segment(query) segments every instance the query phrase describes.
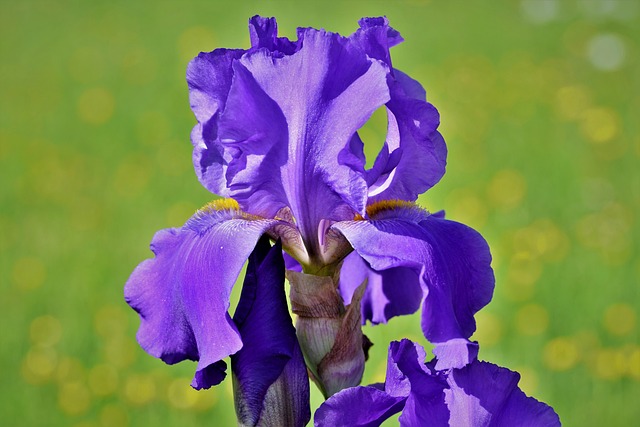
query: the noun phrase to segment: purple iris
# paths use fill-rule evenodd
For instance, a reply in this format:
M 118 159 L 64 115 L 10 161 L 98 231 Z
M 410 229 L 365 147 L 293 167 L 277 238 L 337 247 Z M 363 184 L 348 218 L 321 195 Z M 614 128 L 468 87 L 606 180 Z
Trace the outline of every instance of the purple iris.
M 193 162 L 200 181 L 209 190 L 228 199 L 213 202 L 197 212 L 182 228 L 158 231 L 150 246 L 156 257 L 143 262 L 134 270 L 125 287 L 125 299 L 141 316 L 138 341 L 147 352 L 171 364 L 187 359 L 199 361 L 192 385 L 198 389 L 218 384 L 225 377 L 225 357 L 240 361 L 243 347 L 257 343 L 247 339 L 248 326 L 228 314 L 230 292 L 245 263 L 263 236 L 280 241 L 292 268 L 302 269 L 303 274 L 332 278 L 336 285 L 326 289 L 339 295 L 334 318 L 325 318 L 327 324 L 345 325 L 344 319 L 359 321 L 385 322 L 394 316 L 412 313 L 422 306 L 422 326 L 425 336 L 446 354 L 452 345 L 465 345 L 475 330 L 474 314 L 491 300 L 494 284 L 490 252 L 484 239 L 473 229 L 428 212 L 413 203 L 420 194 L 436 184 L 445 172 L 446 147 L 438 130 L 439 112 L 428 102 L 421 85 L 392 66 L 389 49 L 403 40 L 397 31 L 388 26 L 386 18 L 362 18 L 359 29 L 349 37 L 310 28 L 298 28 L 298 41 L 277 37 L 276 20 L 257 17 L 250 19 L 251 48 L 247 50 L 219 49 L 199 55 L 190 63 L 187 72 L 191 106 L 198 122 L 190 135 L 194 146 Z M 362 367 L 348 365 L 341 358 L 348 351 L 362 353 L 352 357 L 365 363 L 361 344 L 358 348 L 327 352 L 309 371 L 323 383 L 323 372 L 339 379 L 326 390 L 327 396 L 360 381 Z M 378 107 L 387 108 L 388 136 L 371 169 L 367 170 L 359 130 Z M 349 342 L 350 333 L 362 342 L 361 332 L 350 326 L 336 329 L 328 344 Z M 252 340 L 272 340 L 269 330 L 280 324 L 264 321 L 265 334 L 252 334 Z M 313 360 L 313 343 L 301 346 L 307 360 Z M 442 367 L 460 366 L 459 361 L 445 356 Z M 357 316 L 343 306 L 362 304 Z M 277 263 L 270 271 L 281 275 L 285 266 Z M 243 377 L 241 363 L 233 376 Z M 266 291 L 264 298 L 282 298 Z M 291 359 L 298 356 L 283 350 Z
M 471 358 L 464 367 L 445 370 L 436 370 L 436 359 L 425 364 L 425 350 L 420 346 L 406 339 L 390 345 L 385 383 L 346 389 L 329 398 L 315 413 L 315 423 L 317 427 L 329 426 L 370 427 L 377 426 L 393 415 L 401 412 L 399 420 L 401 426 L 443 426 L 460 427 L 525 426 L 548 427 L 561 425 L 558 416 L 551 407 L 525 395 L 517 386 L 520 377 L 517 373 L 490 363 Z

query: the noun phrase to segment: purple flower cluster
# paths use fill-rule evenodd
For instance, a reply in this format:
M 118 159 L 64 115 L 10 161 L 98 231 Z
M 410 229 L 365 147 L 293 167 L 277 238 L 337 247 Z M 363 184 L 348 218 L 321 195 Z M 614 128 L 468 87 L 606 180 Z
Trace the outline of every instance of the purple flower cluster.
M 476 329 L 474 314 L 490 301 L 495 283 L 488 244 L 475 230 L 416 206 L 417 196 L 435 185 L 445 173 L 446 146 L 438 130 L 439 116 L 420 84 L 392 66 L 389 49 L 402 41 L 400 34 L 388 25 L 386 18 L 365 18 L 350 37 L 311 28 L 299 28 L 296 42 L 277 36 L 276 20 L 254 16 L 250 21 L 251 49 L 220 49 L 198 55 L 187 68 L 191 107 L 198 121 L 191 134 L 194 166 L 200 182 L 210 191 L 227 199 L 210 202 L 179 228 L 158 231 L 150 244 L 155 257 L 139 264 L 125 286 L 125 299 L 140 315 L 139 343 L 148 353 L 170 364 L 189 359 L 199 362 L 192 384 L 196 390 L 218 384 L 227 376 L 225 358 L 230 356 L 237 415 L 241 425 L 305 425 L 309 420 L 309 376 L 329 399 L 316 412 L 316 425 L 376 425 L 400 410 L 402 425 L 559 425 L 552 408 L 525 396 L 516 386 L 519 375 L 476 359 L 478 346 L 468 340 Z M 423 348 L 407 341 L 391 343 L 386 384 L 359 387 L 370 342 L 361 334 L 361 322 L 384 323 L 395 316 L 413 313 L 421 308 L 423 335 L 434 344 L 437 358 L 426 364 Z M 365 169 L 364 144 L 357 132 L 377 108 L 385 107 L 388 119 L 387 138 L 371 169 Z M 248 265 L 240 300 L 232 319 L 229 313 L 231 291 L 247 259 Z M 295 329 L 290 317 L 284 287 L 285 273 L 291 284 L 290 303 L 297 320 Z

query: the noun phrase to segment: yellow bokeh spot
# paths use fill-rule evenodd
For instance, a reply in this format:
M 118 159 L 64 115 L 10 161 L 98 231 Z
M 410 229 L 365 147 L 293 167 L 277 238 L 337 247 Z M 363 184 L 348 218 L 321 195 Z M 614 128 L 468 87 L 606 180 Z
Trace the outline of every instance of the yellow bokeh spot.
M 636 318 L 636 314 L 633 308 L 627 304 L 623 303 L 613 304 L 606 309 L 603 319 L 604 326 L 609 333 L 621 336 L 626 335 L 633 331 L 635 327 Z
M 607 108 L 591 108 L 586 111 L 582 117 L 581 126 L 581 130 L 584 136 L 589 140 L 595 143 L 604 143 L 610 141 L 619 134 L 619 118 L 617 114 L 614 110 Z
M 90 124 L 97 125 L 104 124 L 112 117 L 115 107 L 115 100 L 111 92 L 104 88 L 100 87 L 89 89 L 83 92 L 80 96 L 77 103 L 77 112 L 80 119 Z
M 539 257 L 545 261 L 556 262 L 560 261 L 565 258 L 569 250 L 570 242 L 566 234 L 550 220 L 546 219 L 541 219 L 526 227 L 519 230 L 514 234 L 513 241 L 513 251 L 519 253 L 526 253 L 535 258 Z
M 526 193 L 526 183 L 524 178 L 518 171 L 512 170 L 502 170 L 495 175 L 489 184 L 487 191 L 488 198 L 496 208 L 505 209 L 511 209 L 517 207 L 522 201 Z
M 30 329 L 30 339 L 35 344 L 45 346 L 52 346 L 58 343 L 62 335 L 62 327 L 60 321 L 56 318 L 50 315 L 45 315 L 36 318 L 31 322 Z
M 178 40 L 178 50 L 181 60 L 185 63 L 191 60 L 201 52 L 210 52 L 216 45 L 215 38 L 209 27 L 201 26 L 195 26 L 187 29 L 181 34 Z
M 49 380 L 54 374 L 57 364 L 57 354 L 53 349 L 46 347 L 35 347 L 28 351 L 22 363 L 22 375 L 27 382 L 34 384 L 38 384 Z
M 105 405 L 100 412 L 100 427 L 126 427 L 129 423 L 129 415 L 126 409 L 120 404 L 114 403 Z
M 153 378 L 147 375 L 135 374 L 126 379 L 124 390 L 124 395 L 128 401 L 135 405 L 143 405 L 152 401 L 156 395 L 156 386 Z
M 612 349 L 599 349 L 591 359 L 590 366 L 594 374 L 598 378 L 608 380 L 613 380 L 618 379 L 626 374 L 628 370 L 628 361 L 626 356 L 623 351 L 619 351 Z
M 542 334 L 547 330 L 549 322 L 549 317 L 546 309 L 540 305 L 536 304 L 529 304 L 524 306 L 517 312 L 515 320 L 515 326 L 519 333 L 530 336 Z
M 581 118 L 585 110 L 591 106 L 591 97 L 586 88 L 581 86 L 566 86 L 559 89 L 556 94 L 556 111 L 561 118 L 568 120 L 577 120 Z
M 503 328 L 501 320 L 495 315 L 486 311 L 481 311 L 476 314 L 476 319 L 477 327 L 473 339 L 478 341 L 481 347 L 490 347 L 498 343 L 502 337 L 503 333 Z
M 13 267 L 12 276 L 13 282 L 18 289 L 25 290 L 32 290 L 41 286 L 45 279 L 46 275 L 46 269 L 43 263 L 39 259 L 32 257 L 25 257 L 17 259 Z
M 94 328 L 99 335 L 106 338 L 113 337 L 118 337 L 124 335 L 127 327 L 127 317 L 129 313 L 126 312 L 123 307 L 112 305 L 105 305 L 98 310 L 94 316 Z
M 556 371 L 564 371 L 570 369 L 575 366 L 579 359 L 579 349 L 573 340 L 567 338 L 559 337 L 548 342 L 545 346 L 543 352 L 543 359 L 546 366 L 550 369 Z
M 112 394 L 117 390 L 118 384 L 118 373 L 114 366 L 106 364 L 100 364 L 91 369 L 88 374 L 88 384 L 92 393 L 97 396 L 106 396 Z
M 635 379 L 640 381 L 640 348 L 636 347 L 631 353 L 628 360 L 629 362 L 629 375 Z
M 170 383 L 167 389 L 167 399 L 172 406 L 179 409 L 188 409 L 194 407 L 198 400 L 198 392 L 192 388 L 186 380 L 182 379 L 176 379 Z
M 88 410 L 91 403 L 91 395 L 87 387 L 82 382 L 71 382 L 62 384 L 59 390 L 58 397 L 58 404 L 61 410 L 70 415 L 78 415 L 84 413 Z

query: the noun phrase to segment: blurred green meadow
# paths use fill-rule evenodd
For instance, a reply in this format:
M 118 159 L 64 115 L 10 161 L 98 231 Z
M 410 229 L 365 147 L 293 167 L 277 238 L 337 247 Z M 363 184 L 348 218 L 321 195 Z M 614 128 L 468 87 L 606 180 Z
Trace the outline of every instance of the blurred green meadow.
M 630 426 L 640 418 L 640 248 L 640 115 L 640 2 L 632 0 L 422 1 L 277 2 L 19 1 L 0 0 L 0 367 L 0 424 L 7 426 L 222 426 L 235 424 L 230 380 L 208 391 L 196 392 L 188 386 L 196 365 L 187 362 L 170 367 L 144 353 L 134 340 L 139 318 L 124 302 L 122 287 L 134 266 L 152 254 L 147 247 L 156 229 L 181 225 L 193 212 L 214 197 L 200 186 L 191 167 L 189 132 L 195 121 L 189 108 L 185 69 L 193 55 L 219 47 L 248 47 L 247 19 L 255 13 L 277 17 L 281 34 L 295 38 L 296 26 L 322 27 L 349 35 L 361 16 L 386 15 L 407 41 L 393 50 L 394 65 L 420 81 L 441 114 L 441 128 L 449 147 L 447 175 L 418 201 L 431 211 L 446 209 L 448 217 L 471 225 L 485 235 L 493 251 L 497 282 L 494 301 L 477 315 L 480 358 L 520 371 L 523 391 L 554 406 L 566 426 Z M 407 336 L 425 345 L 417 315 L 393 319 L 388 325 L 364 328 L 374 343 L 363 383 L 384 380 L 387 342 Z M 384 136 L 384 117 L 377 112 L 361 132 L 371 159 Z M 314 388 L 313 405 L 321 403 Z

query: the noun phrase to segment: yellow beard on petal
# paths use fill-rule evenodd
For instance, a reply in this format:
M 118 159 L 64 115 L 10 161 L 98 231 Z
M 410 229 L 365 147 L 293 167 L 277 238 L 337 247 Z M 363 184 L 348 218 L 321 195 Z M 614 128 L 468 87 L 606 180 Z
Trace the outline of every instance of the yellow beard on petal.
M 425 210 L 414 203 L 405 200 L 395 199 L 391 199 L 389 200 L 381 200 L 367 206 L 366 209 L 367 216 L 370 218 L 375 218 L 379 214 L 388 211 L 392 211 L 398 209 L 417 209 L 422 211 Z M 356 214 L 354 220 L 365 220 L 360 214 Z

